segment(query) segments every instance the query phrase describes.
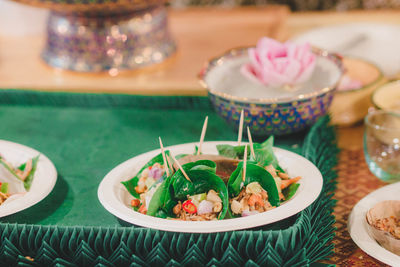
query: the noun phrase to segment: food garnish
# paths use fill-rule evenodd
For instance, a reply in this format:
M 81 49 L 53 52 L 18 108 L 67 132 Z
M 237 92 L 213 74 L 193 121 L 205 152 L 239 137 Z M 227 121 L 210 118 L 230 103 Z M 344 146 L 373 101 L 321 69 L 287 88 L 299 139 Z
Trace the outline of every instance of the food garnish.
M 15 167 L 3 157 L 0 155 L 0 165 L 3 166 L 9 175 L 5 175 L 0 178 L 0 205 L 2 204 L 13 195 L 20 193 L 24 193 L 30 189 L 32 183 L 39 159 L 39 156 L 30 159 L 26 162 L 17 167 Z
M 238 146 L 224 145 L 216 145 L 219 155 L 209 155 L 200 153 L 207 125 L 208 117 L 204 123 L 199 145 L 193 155 L 179 155 L 175 158 L 169 151 L 165 151 L 160 138 L 161 153 L 152 159 L 141 169 L 137 175 L 128 181 L 122 182 L 134 198 L 131 202 L 131 206 L 135 211 L 152 216 L 168 219 L 191 221 L 218 220 L 226 218 L 243 217 L 268 211 L 277 207 L 294 196 L 299 186 L 300 177 L 291 178 L 280 165 L 273 151 L 273 137 L 268 138 L 264 143 L 253 143 L 250 130 L 247 126 L 247 131 L 250 142 L 250 149 L 246 149 L 248 145 L 242 145 L 241 139 L 242 135 L 238 133 Z M 174 162 L 174 166 L 170 166 L 167 161 L 171 157 Z M 240 117 L 243 118 L 243 111 Z
M 386 249 L 400 256 L 400 200 L 387 200 L 378 203 L 369 210 L 366 215 L 366 217 L 369 233 L 375 238 L 378 243 Z

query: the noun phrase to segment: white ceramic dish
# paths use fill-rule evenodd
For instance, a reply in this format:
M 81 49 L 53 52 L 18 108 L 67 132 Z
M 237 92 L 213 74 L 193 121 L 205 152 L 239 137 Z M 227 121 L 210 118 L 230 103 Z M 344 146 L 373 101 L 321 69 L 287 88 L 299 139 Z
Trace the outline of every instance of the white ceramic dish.
M 367 227 L 366 214 L 369 209 L 379 202 L 386 200 L 400 200 L 400 182 L 399 182 L 385 186 L 369 194 L 358 202 L 354 207 L 349 217 L 348 224 L 348 229 L 351 237 L 356 244 L 366 253 L 384 263 L 393 266 L 400 266 L 400 256 L 397 255 L 387 250 L 378 244 L 375 240 L 369 233 Z
M 372 95 L 372 104 L 379 109 L 385 109 L 400 110 L 400 83 L 397 79 L 397 81 L 387 83 L 376 89 Z
M 345 55 L 362 58 L 376 64 L 383 72 L 387 77 L 392 77 L 400 72 L 400 53 L 398 52 L 400 44 L 400 27 L 397 25 L 374 23 L 357 23 L 341 24 L 330 26 L 321 27 L 313 29 L 293 38 L 297 42 L 308 42 L 315 46 L 331 52 L 336 52 Z
M 274 151 L 282 167 L 287 171 L 290 176 L 302 176 L 300 182 L 300 186 L 294 197 L 286 203 L 275 209 L 259 214 L 246 217 L 216 221 L 204 221 L 200 222 L 168 220 L 149 216 L 136 212 L 130 207 L 131 196 L 123 186 L 121 182 L 133 177 L 145 163 L 160 152 L 160 150 L 154 150 L 132 158 L 117 166 L 106 175 L 100 184 L 98 190 L 98 197 L 104 208 L 117 217 L 125 221 L 136 225 L 168 231 L 202 233 L 229 231 L 250 228 L 268 224 L 287 218 L 301 211 L 310 205 L 319 195 L 322 189 L 323 179 L 321 174 L 317 168 L 311 162 L 299 155 L 283 149 L 275 148 Z M 190 143 L 167 147 L 175 155 L 183 153 L 193 153 L 196 143 Z M 237 145 L 237 142 L 219 142 L 204 142 L 202 149 L 203 153 L 208 154 L 217 154 L 216 144 L 226 144 Z
M 299 98 L 302 99 L 319 92 L 328 88 L 335 88 L 342 74 L 342 69 L 335 61 L 328 57 L 327 53 L 319 50 L 316 57 L 316 66 L 309 80 L 290 89 L 285 89 L 280 87 L 276 88 L 252 81 L 244 76 L 241 72 L 241 67 L 245 64 L 251 62 L 246 50 L 246 52 L 240 55 L 237 52 L 234 56 L 223 58 L 214 67 L 210 69 L 203 79 L 206 86 L 212 91 L 221 95 L 231 96 L 238 99 L 247 100 L 258 102 L 272 101 L 274 103 L 279 103 L 294 100 Z
M 24 163 L 29 159 L 40 155 L 33 181 L 29 191 L 22 195 L 13 196 L 6 200 L 0 207 L 0 217 L 2 217 L 13 214 L 30 207 L 34 205 L 43 199 L 52 191 L 57 179 L 57 172 L 52 162 L 43 154 L 29 147 L 19 144 L 3 140 L 0 140 L 0 152 L 6 160 L 15 166 Z

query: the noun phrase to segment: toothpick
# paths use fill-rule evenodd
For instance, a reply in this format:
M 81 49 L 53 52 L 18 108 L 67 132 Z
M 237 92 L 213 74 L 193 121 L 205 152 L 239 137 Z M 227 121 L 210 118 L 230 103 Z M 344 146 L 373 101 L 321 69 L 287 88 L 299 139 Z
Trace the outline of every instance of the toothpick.
M 159 141 L 161 149 L 164 165 L 164 168 L 166 172 L 168 178 L 170 176 L 169 171 L 168 164 L 166 158 L 165 152 L 161 138 L 162 137 L 159 137 Z
M 176 171 L 175 170 L 173 167 L 173 164 L 172 164 L 169 156 L 166 156 L 167 161 L 168 165 L 172 172 Z
M 180 164 L 173 155 L 171 155 L 175 163 L 179 168 L 186 179 L 191 182 L 190 178 L 188 176 Z
M 246 175 L 246 171 L 247 155 L 247 144 L 245 147 L 244 156 L 242 174 L 242 179 L 244 183 Z
M 199 145 L 197 153 L 197 155 L 200 155 L 203 141 L 204 141 L 204 139 L 207 127 L 208 121 L 208 116 L 206 116 L 203 126 L 200 139 Z
M 254 159 L 255 159 L 255 154 L 253 145 L 251 133 L 249 128 L 247 125 L 247 130 L 249 142 L 251 151 L 251 153 Z
M 244 110 L 242 109 L 240 117 L 239 127 L 238 136 L 238 146 L 242 145 L 241 144 L 242 139 L 243 125 Z

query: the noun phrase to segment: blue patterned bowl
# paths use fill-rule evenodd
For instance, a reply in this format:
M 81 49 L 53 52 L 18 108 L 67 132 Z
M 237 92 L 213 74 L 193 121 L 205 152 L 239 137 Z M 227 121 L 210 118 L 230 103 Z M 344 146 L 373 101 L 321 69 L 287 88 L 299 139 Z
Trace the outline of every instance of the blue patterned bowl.
M 312 50 L 317 56 L 317 63 L 313 74 L 309 81 L 295 88 L 291 87 L 279 88 L 267 88 L 246 79 L 240 72 L 240 66 L 248 61 L 247 48 L 240 48 L 231 50 L 219 57 L 210 60 L 199 74 L 200 81 L 207 90 L 210 99 L 217 113 L 231 125 L 238 129 L 241 110 L 244 109 L 244 125 L 250 127 L 252 134 L 259 136 L 288 134 L 300 131 L 315 123 L 320 117 L 326 114 L 330 105 L 338 83 L 343 73 L 341 57 L 316 48 Z

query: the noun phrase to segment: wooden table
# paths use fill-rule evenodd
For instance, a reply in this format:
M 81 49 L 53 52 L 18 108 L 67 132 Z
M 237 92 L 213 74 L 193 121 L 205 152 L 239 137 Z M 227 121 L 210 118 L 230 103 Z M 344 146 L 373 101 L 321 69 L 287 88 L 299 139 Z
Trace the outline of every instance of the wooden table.
M 44 64 L 39 57 L 40 52 L 43 46 L 44 37 L 40 36 L 12 38 L 0 35 L 0 88 L 21 88 L 52 91 L 67 91 L 96 92 L 169 95 L 206 95 L 206 91 L 201 87 L 197 79 L 197 74 L 207 60 L 233 47 L 253 45 L 262 36 L 268 36 L 282 40 L 286 34 L 284 23 L 289 13 L 287 7 L 275 6 L 270 8 L 220 9 L 202 8 L 183 10 L 170 10 L 170 17 L 171 31 L 177 42 L 178 52 L 164 63 L 138 71 L 130 71 L 122 72 L 116 77 L 112 77 L 106 73 L 100 74 L 81 74 L 53 69 Z M 23 71 L 20 66 L 24 66 Z
M 144 70 L 124 72 L 115 77 L 111 77 L 107 73 L 99 74 L 80 74 L 52 69 L 40 61 L 39 54 L 44 41 L 42 36 L 11 38 L 0 35 L 0 88 L 10 88 L 52 91 L 68 91 L 139 94 L 152 95 L 206 95 L 206 91 L 197 83 L 197 74 L 205 61 L 233 47 L 252 45 L 262 36 L 269 36 L 282 41 L 315 27 L 350 22 L 368 21 L 400 24 L 400 11 L 354 11 L 346 13 L 324 12 L 290 13 L 286 7 L 274 6 L 267 8 L 248 8 L 226 9 L 192 8 L 184 10 L 170 10 L 171 30 L 177 41 L 179 49 L 177 54 L 164 63 Z M 353 206 L 361 197 L 374 189 L 383 185 L 368 170 L 364 162 L 362 151 L 363 124 L 354 126 L 338 128 L 338 144 L 343 151 L 340 156 L 339 171 L 338 204 L 335 214 L 338 221 L 338 237 L 334 241 L 336 245 L 336 253 L 328 263 L 343 264 L 350 266 L 358 266 L 370 264 L 381 265 L 359 250 L 354 244 L 347 254 L 341 254 L 340 249 L 352 243 L 345 226 L 348 214 Z M 346 191 L 346 182 L 357 177 L 350 173 L 364 175 L 369 183 L 375 183 L 374 187 L 369 186 L 349 204 L 343 203 L 344 195 L 353 193 Z

